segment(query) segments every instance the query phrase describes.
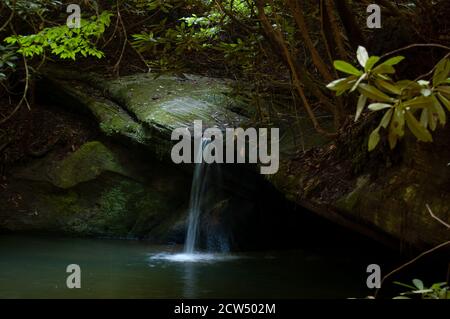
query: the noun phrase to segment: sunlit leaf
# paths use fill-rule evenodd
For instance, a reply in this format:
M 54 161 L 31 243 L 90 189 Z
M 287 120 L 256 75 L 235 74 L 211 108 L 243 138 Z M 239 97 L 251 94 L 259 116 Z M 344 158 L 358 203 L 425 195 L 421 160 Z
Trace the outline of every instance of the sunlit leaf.
M 405 59 L 405 57 L 403 56 L 398 56 L 391 58 L 382 63 L 383 64 L 391 66 L 393 66 L 399 63 Z
M 361 94 L 358 100 L 357 109 L 355 119 L 355 123 L 358 120 L 363 110 L 366 105 L 367 101 L 367 97 L 362 94 Z
M 391 109 L 387 111 L 380 122 L 380 127 L 386 128 L 387 129 L 391 120 L 393 113 L 393 109 Z
M 413 282 L 414 285 L 417 289 L 422 290 L 424 289 L 424 285 L 422 281 L 418 279 L 414 279 Z
M 423 88 L 420 93 L 425 97 L 427 97 L 431 96 L 432 92 L 429 88 Z
M 363 46 L 359 46 L 357 50 L 357 57 L 358 61 L 363 68 L 367 67 L 366 66 L 367 61 L 369 60 L 369 56 L 367 50 Z
M 417 83 L 422 86 L 428 87 L 430 85 L 430 81 L 424 80 L 418 80 Z
M 334 91 L 343 91 L 350 89 L 354 84 L 357 78 L 354 76 L 350 76 L 352 77 L 343 78 L 336 80 L 332 82 L 327 85 L 327 88 Z
M 365 79 L 367 78 L 367 74 L 365 73 L 361 76 L 360 77 L 353 86 L 351 90 L 349 91 L 351 92 L 355 91 L 358 87 L 361 82 Z
M 395 68 L 394 70 L 393 66 L 384 63 L 374 68 L 372 71 L 375 74 L 394 74 L 395 72 Z
M 379 103 L 375 103 L 371 104 L 367 107 L 372 111 L 379 111 L 388 108 L 392 108 L 392 106 L 391 104 Z
M 365 66 L 365 71 L 367 72 L 371 71 L 374 66 L 380 59 L 380 57 L 376 56 L 371 56 L 368 60 Z
M 360 76 L 364 73 L 345 61 L 338 60 L 334 62 L 334 67 L 338 70 L 345 73 L 353 75 Z

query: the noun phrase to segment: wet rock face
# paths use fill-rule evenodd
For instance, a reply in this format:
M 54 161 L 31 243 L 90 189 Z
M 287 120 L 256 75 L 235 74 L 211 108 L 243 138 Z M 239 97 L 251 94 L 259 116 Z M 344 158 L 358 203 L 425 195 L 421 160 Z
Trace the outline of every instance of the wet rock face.
M 28 231 L 53 232 L 79 236 L 147 239 L 155 243 L 184 243 L 187 225 L 188 207 L 192 176 L 171 163 L 158 161 L 148 152 L 105 141 L 88 141 L 77 150 L 62 157 L 54 151 L 43 157 L 14 168 L 5 185 L 5 191 L 0 194 L 0 200 L 5 204 L 0 207 L 0 231 Z M 263 178 L 248 170 L 233 167 L 233 171 L 227 175 L 213 174 L 202 202 L 202 213 L 200 226 L 201 238 L 198 247 L 211 251 L 249 250 L 284 246 L 292 240 L 286 234 L 295 234 L 296 222 L 288 222 L 286 210 L 274 213 L 287 203 L 280 195 L 274 196 L 275 190 L 269 189 Z
M 40 90 L 47 99 L 52 98 L 56 104 L 65 101 L 66 106 L 71 108 L 78 112 L 84 112 L 92 114 L 97 121 L 102 132 L 109 136 L 123 139 L 146 146 L 155 153 L 161 156 L 168 156 L 173 145 L 171 138 L 172 131 L 177 128 L 184 128 L 193 129 L 194 120 L 202 120 L 204 127 L 211 127 L 216 126 L 221 128 L 242 126 L 248 119 L 234 111 L 239 110 L 245 110 L 246 105 L 237 98 L 230 96 L 232 89 L 229 81 L 198 76 L 188 75 L 182 79 L 172 76 L 161 76 L 156 79 L 154 74 L 143 74 L 121 77 L 117 79 L 105 79 L 92 74 L 82 75 L 73 72 L 57 70 L 49 70 L 45 75 L 45 80 L 41 82 Z
M 1 207 L 0 229 L 15 231 L 50 231 L 87 236 L 126 237 L 131 238 L 150 238 L 157 242 L 166 242 L 170 236 L 176 239 L 176 234 L 172 229 L 177 220 L 183 219 L 186 208 L 187 196 L 185 190 L 191 180 L 171 165 L 162 165 L 144 153 L 134 152 L 117 145 L 107 146 L 97 140 L 85 144 L 76 151 L 61 159 L 51 153 L 47 156 L 15 170 L 9 180 L 3 200 L 8 204 Z M 14 193 L 19 196 L 14 202 L 9 199 Z
M 228 81 L 204 77 L 189 75 L 182 79 L 171 76 L 162 76 L 155 79 L 153 75 L 139 74 L 141 75 L 128 76 L 103 83 L 103 89 L 107 91 L 110 97 L 130 112 L 141 122 L 149 126 L 158 128 L 169 135 L 174 129 L 182 127 L 192 127 L 194 120 L 202 120 L 205 126 L 234 127 L 241 123 L 246 119 L 230 110 L 239 106 L 239 101 L 235 98 L 230 98 L 231 88 Z
M 398 240 L 407 246 L 424 248 L 433 245 L 437 245 L 450 239 L 450 232 L 446 227 L 433 218 L 427 208 L 427 204 L 436 216 L 446 223 L 450 223 L 450 143 L 448 136 L 450 128 L 435 131 L 433 143 L 419 143 L 413 136 L 408 136 L 404 144 L 402 155 L 402 161 L 394 166 L 384 169 L 383 174 L 361 176 L 355 183 L 354 190 L 337 201 L 336 206 L 345 214 L 365 223 Z
M 344 156 L 333 165 L 324 165 L 317 169 L 308 171 L 308 162 L 294 166 L 295 162 L 285 161 L 281 163 L 280 171 L 271 181 L 284 194 L 290 199 L 337 224 L 340 224 L 399 250 L 408 251 L 423 250 L 450 240 L 450 234 L 447 228 L 432 217 L 427 208 L 427 203 L 434 213 L 446 223 L 450 223 L 450 141 L 448 137 L 450 133 L 450 126 L 436 130 L 433 135 L 434 143 L 419 143 L 414 136 L 406 135 L 402 144 L 393 151 L 387 149 L 382 151 L 395 156 L 395 160 L 374 158 L 369 162 L 366 156 L 352 164 L 345 163 L 348 159 L 359 158 L 354 151 L 342 150 Z M 354 173 L 352 165 L 363 165 Z M 366 151 L 366 142 L 361 142 L 361 146 Z M 359 143 L 356 139 L 353 143 Z

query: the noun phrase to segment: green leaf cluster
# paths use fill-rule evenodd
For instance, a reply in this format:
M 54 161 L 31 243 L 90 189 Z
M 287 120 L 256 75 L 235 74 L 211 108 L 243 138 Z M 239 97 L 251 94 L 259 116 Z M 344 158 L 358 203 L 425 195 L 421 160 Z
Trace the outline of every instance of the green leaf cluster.
M 17 52 L 27 57 L 41 56 L 48 51 L 62 59 L 70 59 L 75 60 L 80 55 L 84 57 L 93 56 L 99 58 L 103 57 L 104 53 L 96 48 L 95 42 L 104 32 L 106 28 L 110 25 L 111 13 L 107 11 L 103 11 L 100 15 L 91 17 L 90 19 L 81 19 L 81 28 L 70 28 L 66 25 L 52 27 L 46 28 L 35 34 L 11 36 L 4 39 L 5 42 L 11 45 L 15 45 L 18 47 Z
M 412 282 L 413 285 L 406 284 L 398 282 L 393 282 L 400 286 L 408 288 L 409 290 L 400 294 L 400 295 L 393 299 L 411 299 L 411 297 L 418 296 L 424 299 L 450 299 L 450 288 L 447 283 L 443 282 L 434 284 L 430 287 L 426 287 L 422 281 L 418 279 L 414 279 Z
M 156 59 L 147 62 L 155 71 L 179 70 L 183 68 L 185 64 L 189 62 L 189 56 L 193 54 L 203 54 L 209 57 L 211 53 L 222 58 L 224 62 L 233 65 L 238 65 L 243 69 L 249 68 L 254 62 L 259 46 L 258 42 L 263 40 L 261 36 L 256 34 L 243 37 L 238 37 L 229 33 L 227 29 L 232 23 L 230 17 L 213 1 L 193 1 L 187 6 L 185 2 L 181 8 L 177 0 L 164 2 L 151 0 L 149 10 L 157 12 L 164 12 L 166 6 L 170 4 L 174 8 L 180 9 L 188 7 L 196 7 L 195 13 L 183 16 L 173 21 L 166 17 L 147 27 L 146 31 L 132 35 L 133 45 L 139 52 L 152 54 Z M 227 0 L 221 2 L 222 6 L 236 15 L 244 19 L 250 17 L 251 11 L 248 1 L 237 0 L 231 1 Z M 197 8 L 202 5 L 202 9 Z
M 434 70 L 432 78 L 429 82 L 424 80 L 414 81 L 408 80 L 394 81 L 393 76 L 396 72 L 394 66 L 404 60 L 404 56 L 397 56 L 383 61 L 379 56 L 370 56 L 365 48 L 360 46 L 357 51 L 357 59 L 362 69 L 344 61 L 334 61 L 334 68 L 350 76 L 334 81 L 327 85 L 329 89 L 335 91 L 338 96 L 348 92 L 360 92 L 356 110 L 355 120 L 356 122 L 366 108 L 374 112 L 385 112 L 377 128 L 370 134 L 368 147 L 371 152 L 380 142 L 380 133 L 381 129 L 387 130 L 389 144 L 392 150 L 404 135 L 406 126 L 420 142 L 432 142 L 433 140 L 431 132 L 436 130 L 439 125 L 444 126 L 447 121 L 447 115 L 445 109 L 450 112 L 450 59 L 446 57 L 437 64 Z

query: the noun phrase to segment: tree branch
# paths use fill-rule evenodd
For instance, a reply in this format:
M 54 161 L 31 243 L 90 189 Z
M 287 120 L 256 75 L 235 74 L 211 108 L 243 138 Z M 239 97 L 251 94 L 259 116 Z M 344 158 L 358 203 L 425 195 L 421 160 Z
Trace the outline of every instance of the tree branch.
M 291 72 L 294 87 L 301 99 L 304 107 L 313 124 L 315 129 L 320 133 L 329 136 L 336 136 L 336 133 L 330 133 L 323 129 L 319 123 L 306 97 L 303 87 L 303 83 L 301 79 L 307 77 L 307 71 L 303 68 L 299 67 L 292 56 L 289 50 L 281 32 L 278 28 L 274 29 L 265 13 L 264 6 L 265 4 L 263 0 L 258 0 L 256 4 L 258 11 L 258 16 L 267 36 L 271 38 L 274 43 L 276 43 L 281 50 Z M 327 104 L 326 99 L 319 89 L 315 88 L 311 88 L 314 94 L 322 101 Z M 333 104 L 331 110 L 335 110 L 334 106 Z
M 292 12 L 299 29 L 299 31 L 311 55 L 314 64 L 326 82 L 330 82 L 333 80 L 333 76 L 332 76 L 312 41 L 309 33 L 308 27 L 306 23 L 302 8 L 300 8 L 299 2 L 294 0 L 287 0 L 288 5 Z

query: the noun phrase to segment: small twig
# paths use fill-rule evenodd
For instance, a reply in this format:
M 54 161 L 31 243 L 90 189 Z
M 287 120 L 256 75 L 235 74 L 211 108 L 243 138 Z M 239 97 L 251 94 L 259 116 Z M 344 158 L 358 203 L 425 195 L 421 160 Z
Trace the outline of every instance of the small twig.
M 25 101 L 26 104 L 28 109 L 30 110 L 31 108 L 27 99 L 27 97 L 29 86 L 29 77 L 30 79 L 29 69 L 26 57 L 22 53 L 23 63 L 24 61 L 25 75 L 25 86 L 21 100 L 19 102 L 12 112 L 7 116 L 1 120 L 0 119 L 0 124 L 2 124 L 8 121 L 20 108 Z M 11 25 L 11 29 L 13 33 L 13 34 L 17 35 L 17 34 L 12 26 Z
M 40 63 L 38 65 L 34 70 L 39 71 L 42 66 L 43 66 L 47 59 L 47 57 L 44 49 L 43 54 L 43 56 Z
M 24 91 L 21 99 L 12 112 L 7 116 L 0 121 L 0 124 L 3 124 L 9 120 L 20 108 L 25 101 L 26 104 L 28 109 L 30 110 L 31 108 L 29 104 L 27 99 L 27 95 L 29 87 L 29 71 L 26 59 L 24 55 L 23 58 L 25 69 L 26 74 Z
M 444 46 L 446 45 L 436 44 L 413 44 L 406 46 L 387 53 L 381 56 L 382 59 L 394 54 L 417 47 L 434 47 L 444 49 L 450 51 L 450 47 Z
M 321 34 L 324 44 L 327 55 L 329 60 L 328 61 L 331 65 L 333 62 L 333 57 L 331 53 L 330 44 L 329 44 L 325 33 L 324 22 L 325 16 L 324 16 L 326 8 L 325 7 L 324 0 L 320 0 L 320 22 L 321 26 L 320 31 L 321 29 Z M 338 78 L 338 74 L 336 69 L 332 67 L 335 78 Z
M 150 68 L 147 62 L 144 57 L 133 45 L 130 41 L 130 40 L 127 39 L 127 41 L 130 46 L 136 53 L 140 59 L 145 65 L 147 69 L 147 70 L 145 71 L 150 72 Z
M 126 28 L 122 19 L 120 11 L 119 1 L 116 2 L 117 8 L 117 13 L 118 19 L 122 27 L 122 29 L 124 36 L 124 40 L 122 48 L 121 53 L 118 60 L 114 66 L 113 69 L 116 74 L 119 75 L 119 70 L 120 64 L 124 54 L 128 41 L 128 37 L 127 33 Z
M 14 17 L 15 13 L 16 4 L 16 0 L 13 0 L 13 2 L 10 16 L 9 17 L 5 23 L 0 27 L 0 32 L 1 32 L 7 27 Z
M 449 229 L 450 229 L 450 224 L 449 224 L 445 222 L 441 219 L 439 217 L 435 216 L 433 212 L 428 204 L 426 204 L 426 207 L 428 211 L 431 216 L 432 217 L 443 225 Z
M 10 90 L 3 82 L 0 82 L 0 84 L 7 93 L 11 95 L 12 95 L 16 94 Z
M 338 134 L 329 132 L 322 128 L 316 117 L 314 112 L 305 94 L 302 81 L 300 79 L 301 72 L 300 71 L 297 64 L 294 62 L 294 58 L 290 51 L 281 31 L 273 26 L 266 14 L 264 9 L 265 3 L 263 0 L 258 0 L 256 4 L 258 11 L 258 16 L 267 37 L 282 50 L 282 54 L 291 72 L 292 80 L 295 88 L 302 101 L 304 107 L 317 132 L 329 137 L 334 137 Z M 316 89 L 314 94 L 320 93 L 320 90 Z M 325 103 L 326 101 L 321 98 L 321 96 L 317 96 Z
M 159 9 L 157 9 L 153 14 L 138 22 L 130 26 L 129 25 L 129 30 L 133 30 L 135 27 L 140 25 L 150 20 L 162 11 Z
M 392 1 L 388 0 L 379 0 L 380 5 L 384 6 L 386 8 L 390 11 L 397 16 L 403 16 L 403 15 L 402 11 L 398 8 L 397 4 L 393 4 Z
M 115 36 L 116 33 L 118 28 L 119 22 L 119 18 L 117 18 L 116 21 L 114 29 L 112 34 L 110 38 L 106 41 L 105 42 L 102 46 L 102 48 L 104 48 L 108 45 L 110 41 L 112 41 Z
M 437 63 L 428 73 L 422 75 L 417 78 L 416 78 L 414 82 L 416 82 L 424 78 L 431 76 L 435 71 L 437 67 Z M 442 59 L 440 60 L 442 60 L 446 59 L 450 57 L 450 53 L 449 53 Z
M 450 245 L 450 241 L 447 241 L 431 249 L 426 251 L 410 261 L 397 268 L 389 273 L 382 279 L 381 283 L 381 287 L 383 287 L 383 282 L 384 284 L 385 280 L 401 270 L 414 263 L 423 257 L 439 249 L 448 245 Z M 381 289 L 382 288 L 378 288 L 375 293 L 376 298 L 378 294 Z

